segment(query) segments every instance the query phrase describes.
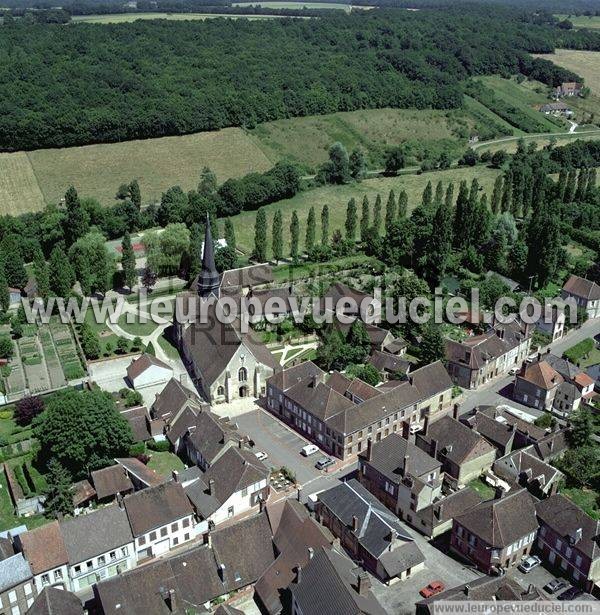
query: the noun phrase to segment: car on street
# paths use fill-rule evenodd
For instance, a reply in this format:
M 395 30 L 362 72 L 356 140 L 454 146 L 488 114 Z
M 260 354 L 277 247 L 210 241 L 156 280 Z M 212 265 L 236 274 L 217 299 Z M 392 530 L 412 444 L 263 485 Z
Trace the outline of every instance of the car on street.
M 413 422 L 412 424 L 411 422 L 409 429 L 409 433 L 412 435 L 422 430 L 423 428 L 420 424 L 419 422 Z
M 562 593 L 558 596 L 558 600 L 573 600 L 583 595 L 584 591 L 577 587 L 573 586 Z
M 518 569 L 522 572 L 526 574 L 541 564 L 541 559 L 537 556 L 525 556 L 518 565 Z
M 316 462 L 315 466 L 318 470 L 322 470 L 334 464 L 334 460 L 328 457 L 322 457 Z
M 268 459 L 268 454 L 263 451 L 257 451 L 256 453 L 255 451 L 255 456 L 261 461 L 266 461 L 264 460 Z
M 514 367 L 510 369 L 508 373 L 510 376 L 514 376 L 515 375 L 519 372 L 519 368 L 515 367 Z
M 445 587 L 444 583 L 440 581 L 433 581 L 419 591 L 420 595 L 425 598 L 429 598 L 435 595 L 444 591 Z
M 560 578 L 555 578 L 547 583 L 543 588 L 546 592 L 550 594 L 554 594 L 568 587 L 569 586 L 568 582 L 564 579 Z
M 306 457 L 307 457 L 314 454 L 319 451 L 319 449 L 316 445 L 310 444 L 309 444 L 301 448 L 301 454 Z

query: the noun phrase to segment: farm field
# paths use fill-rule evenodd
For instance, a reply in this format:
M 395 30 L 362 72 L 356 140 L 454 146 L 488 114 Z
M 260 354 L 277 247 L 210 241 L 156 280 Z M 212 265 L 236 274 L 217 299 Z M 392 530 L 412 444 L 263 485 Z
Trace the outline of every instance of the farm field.
M 282 9 L 296 9 L 304 7 L 308 9 L 333 9 L 344 10 L 348 12 L 353 8 L 353 4 L 317 2 L 285 1 L 256 0 L 253 2 L 236 2 L 231 5 L 235 7 L 244 7 L 248 6 L 259 5 L 265 8 Z M 370 9 L 374 7 L 359 6 L 354 8 L 366 9 Z
M 44 208 L 44 197 L 41 191 L 33 169 L 25 152 L 17 152 L 15 153 L 0 153 L 0 214 L 7 214 L 18 215 L 30 211 L 34 211 Z
M 302 164 L 308 171 L 327 159 L 327 151 L 333 142 L 340 141 L 350 150 L 361 146 L 368 154 L 372 165 L 381 166 L 385 148 L 408 140 L 414 153 L 443 145 L 456 148 L 457 154 L 463 150 L 474 122 L 460 110 L 446 111 L 385 108 L 336 113 L 327 115 L 302 117 L 275 121 L 259 125 L 248 132 L 273 163 L 283 158 Z
M 572 16 L 564 14 L 562 15 L 554 15 L 558 18 L 562 20 L 567 19 L 572 23 L 575 28 L 600 29 L 600 16 L 587 16 L 583 15 L 579 16 Z
M 470 183 L 474 177 L 478 178 L 484 190 L 491 196 L 494 180 L 500 171 L 480 166 L 425 173 L 420 175 L 409 175 L 368 179 L 361 182 L 339 186 L 324 186 L 302 192 L 291 198 L 266 206 L 267 216 L 270 224 L 275 211 L 281 208 L 283 219 L 284 241 L 285 252 L 289 249 L 289 227 L 293 210 L 297 210 L 300 223 L 300 244 L 303 248 L 306 229 L 306 219 L 311 206 L 315 207 L 317 222 L 317 239 L 320 232 L 320 210 L 326 203 L 329 207 L 330 225 L 330 237 L 337 228 L 343 231 L 345 219 L 347 202 L 353 197 L 357 200 L 359 215 L 363 196 L 367 195 L 371 205 L 371 216 L 377 194 L 381 194 L 384 210 L 390 189 L 394 189 L 397 196 L 402 189 L 407 191 L 410 210 L 420 203 L 423 191 L 428 181 L 432 182 L 434 189 L 437 182 L 441 180 L 445 186 L 450 182 L 455 183 L 455 195 L 460 181 L 464 180 Z M 247 211 L 233 217 L 238 248 L 247 253 L 252 251 L 254 238 L 254 221 L 257 211 Z
M 251 20 L 271 19 L 281 17 L 277 15 L 240 15 L 207 13 L 125 13 L 121 14 L 84 15 L 72 17 L 72 22 L 81 22 L 101 24 L 111 24 L 131 22 L 139 20 L 161 19 L 181 21 L 184 20 L 203 20 L 217 18 L 221 17 L 225 18 L 236 19 L 245 18 Z
M 219 182 L 255 171 L 265 171 L 272 166 L 269 160 L 249 137 L 240 128 L 230 128 L 219 131 L 188 135 L 110 144 L 101 144 L 70 148 L 31 151 L 26 155 L 37 177 L 46 202 L 58 202 L 70 185 L 76 186 L 80 195 L 97 198 L 103 205 L 114 204 L 117 186 L 134 178 L 138 179 L 144 202 L 159 200 L 162 193 L 170 186 L 179 185 L 186 191 L 195 187 L 202 167 L 207 164 L 217 175 Z M 4 172 L 0 166 L 0 178 Z
M 600 64 L 600 52 L 558 49 L 552 54 L 539 54 L 535 57 L 540 57 L 551 61 L 562 67 L 580 74 L 584 79 L 586 84 L 595 94 L 600 95 L 600 71 L 597 69 Z

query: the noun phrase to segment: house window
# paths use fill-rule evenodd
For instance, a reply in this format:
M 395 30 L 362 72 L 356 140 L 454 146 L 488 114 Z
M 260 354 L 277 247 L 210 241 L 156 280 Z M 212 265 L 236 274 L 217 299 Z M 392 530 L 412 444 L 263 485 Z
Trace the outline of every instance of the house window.
M 189 533 L 186 533 L 184 536 L 184 540 L 187 541 L 188 541 L 190 537 Z
M 561 540 L 557 538 L 555 544 L 557 550 L 560 551 L 562 546 L 562 544 Z
M 129 556 L 128 555 L 128 548 L 129 547 L 125 546 L 121 548 L 121 553 L 123 557 Z
M 222 386 L 218 386 L 217 391 L 217 395 L 221 396 L 224 395 L 224 387 Z
M 246 488 L 242 490 L 242 497 L 246 497 L 248 494 L 248 489 Z
M 86 565 L 88 569 L 92 569 L 93 567 L 93 562 L 94 561 L 90 560 L 86 562 Z
M 234 516 L 234 507 L 232 506 L 231 505 L 228 509 L 228 518 L 230 518 Z
M 150 533 L 150 541 L 155 541 L 157 537 L 156 531 L 154 531 Z
M 49 574 L 43 574 L 41 578 L 42 584 L 42 585 L 46 585 L 50 584 L 50 579 Z
M 178 537 L 174 537 L 173 540 L 173 546 L 179 545 L 178 544 L 179 542 Z
M 577 555 L 575 561 L 575 565 L 578 567 L 580 567 L 582 563 L 582 557 L 579 555 Z
M 62 574 L 62 570 L 58 569 L 54 571 L 54 582 L 62 580 L 63 576 Z
M 185 528 L 189 526 L 189 518 L 184 518 L 182 522 L 182 527 Z
M 177 532 L 178 530 L 178 523 L 176 522 L 171 525 L 171 531 L 173 532 Z
M 161 537 L 163 537 L 167 536 L 168 532 L 168 528 L 164 527 L 162 529 L 161 527 L 160 533 Z
M 146 543 L 146 539 L 145 536 L 141 536 L 143 537 L 138 538 L 138 543 L 140 546 L 145 544 Z
M 17 600 L 16 592 L 13 590 L 9 592 L 9 601 L 11 604 L 16 602 Z
M 78 565 L 74 567 L 74 570 L 77 575 L 78 574 L 81 572 L 81 568 L 80 565 Z M 44 577 L 42 577 L 42 581 L 44 581 Z M 43 575 L 46 576 L 48 575 Z
M 26 583 L 24 586 L 24 591 L 25 595 L 28 595 L 32 593 L 32 588 L 31 583 Z
M 20 610 L 18 606 L 13 606 L 11 610 L 11 615 L 20 615 Z
M 100 566 L 105 564 L 105 556 L 100 556 L 98 559 L 98 565 Z
M 238 378 L 239 382 L 243 382 L 247 381 L 247 368 L 243 367 L 239 369 L 238 374 Z

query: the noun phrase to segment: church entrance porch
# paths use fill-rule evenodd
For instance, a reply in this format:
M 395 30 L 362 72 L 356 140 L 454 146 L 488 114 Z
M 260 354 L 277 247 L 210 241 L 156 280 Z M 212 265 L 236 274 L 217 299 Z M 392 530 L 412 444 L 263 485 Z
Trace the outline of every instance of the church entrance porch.
M 249 390 L 247 385 L 242 385 L 244 386 L 239 387 L 239 396 L 240 398 L 244 398 L 248 396 L 249 394 Z

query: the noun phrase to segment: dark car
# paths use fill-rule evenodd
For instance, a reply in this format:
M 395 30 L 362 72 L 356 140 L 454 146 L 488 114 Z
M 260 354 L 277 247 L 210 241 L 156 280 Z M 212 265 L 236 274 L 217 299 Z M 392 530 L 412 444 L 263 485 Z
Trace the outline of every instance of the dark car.
M 320 470 L 322 470 L 334 464 L 334 460 L 328 457 L 322 457 L 316 462 L 315 467 Z
M 554 594 L 561 590 L 566 589 L 569 585 L 567 581 L 561 578 L 555 578 L 546 584 L 543 588 L 546 592 L 550 594 Z
M 581 596 L 586 592 L 577 587 L 571 587 L 558 596 L 558 600 L 573 600 Z

